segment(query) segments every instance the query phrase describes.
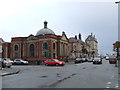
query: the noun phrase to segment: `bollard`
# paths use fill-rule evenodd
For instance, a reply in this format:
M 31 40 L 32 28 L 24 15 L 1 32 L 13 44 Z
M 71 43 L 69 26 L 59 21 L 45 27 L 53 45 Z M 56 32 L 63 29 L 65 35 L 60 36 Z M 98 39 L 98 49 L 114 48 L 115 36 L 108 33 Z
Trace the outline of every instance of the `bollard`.
M 115 64 L 115 67 L 117 67 L 117 64 Z

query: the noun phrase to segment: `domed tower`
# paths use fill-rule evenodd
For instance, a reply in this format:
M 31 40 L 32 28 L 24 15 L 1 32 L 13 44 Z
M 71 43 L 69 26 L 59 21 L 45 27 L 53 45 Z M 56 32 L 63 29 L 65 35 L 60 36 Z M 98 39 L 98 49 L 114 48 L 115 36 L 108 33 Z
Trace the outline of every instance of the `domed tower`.
M 44 35 L 49 34 L 55 35 L 55 34 L 51 29 L 47 28 L 47 26 L 48 22 L 46 20 L 44 23 L 44 28 L 39 30 L 36 35 L 36 36 L 40 35 Z

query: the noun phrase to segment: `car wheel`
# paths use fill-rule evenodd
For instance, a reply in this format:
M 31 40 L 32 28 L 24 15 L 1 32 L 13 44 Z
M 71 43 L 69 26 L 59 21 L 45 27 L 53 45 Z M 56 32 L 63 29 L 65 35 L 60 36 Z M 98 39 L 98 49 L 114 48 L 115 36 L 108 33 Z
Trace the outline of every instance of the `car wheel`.
M 54 65 L 59 66 L 59 64 L 57 63 Z
M 5 68 L 5 66 L 2 66 L 2 68 Z
M 9 69 L 11 66 L 8 66 Z
M 23 61 L 21 64 L 24 65 Z
M 45 66 L 48 66 L 50 64 L 45 64 Z

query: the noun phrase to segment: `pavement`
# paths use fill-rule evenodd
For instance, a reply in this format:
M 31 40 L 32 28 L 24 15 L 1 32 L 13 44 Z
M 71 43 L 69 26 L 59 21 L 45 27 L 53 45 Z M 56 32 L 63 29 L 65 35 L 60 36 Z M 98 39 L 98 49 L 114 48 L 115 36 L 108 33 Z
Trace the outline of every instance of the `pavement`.
M 9 75 L 16 74 L 20 72 L 20 70 L 12 68 L 1 68 L 0 71 L 0 76 L 5 76 Z

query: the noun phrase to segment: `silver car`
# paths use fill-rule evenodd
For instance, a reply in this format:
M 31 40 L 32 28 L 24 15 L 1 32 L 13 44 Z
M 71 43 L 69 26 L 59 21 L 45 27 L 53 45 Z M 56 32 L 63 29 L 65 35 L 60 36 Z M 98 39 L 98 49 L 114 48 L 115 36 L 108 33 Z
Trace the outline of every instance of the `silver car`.
M 93 64 L 102 64 L 102 59 L 98 57 L 95 57 L 93 60 Z
M 2 68 L 8 67 L 9 68 L 12 66 L 13 62 L 13 61 L 8 58 L 4 58 L 0 59 L 0 60 Z
M 17 64 L 18 65 L 19 64 L 24 65 L 22 64 L 28 65 L 28 61 L 27 61 L 20 59 L 15 59 L 14 62 L 15 66 Z
M 89 62 L 93 62 L 93 59 L 95 58 L 90 57 L 90 59 L 89 57 L 87 61 Z

